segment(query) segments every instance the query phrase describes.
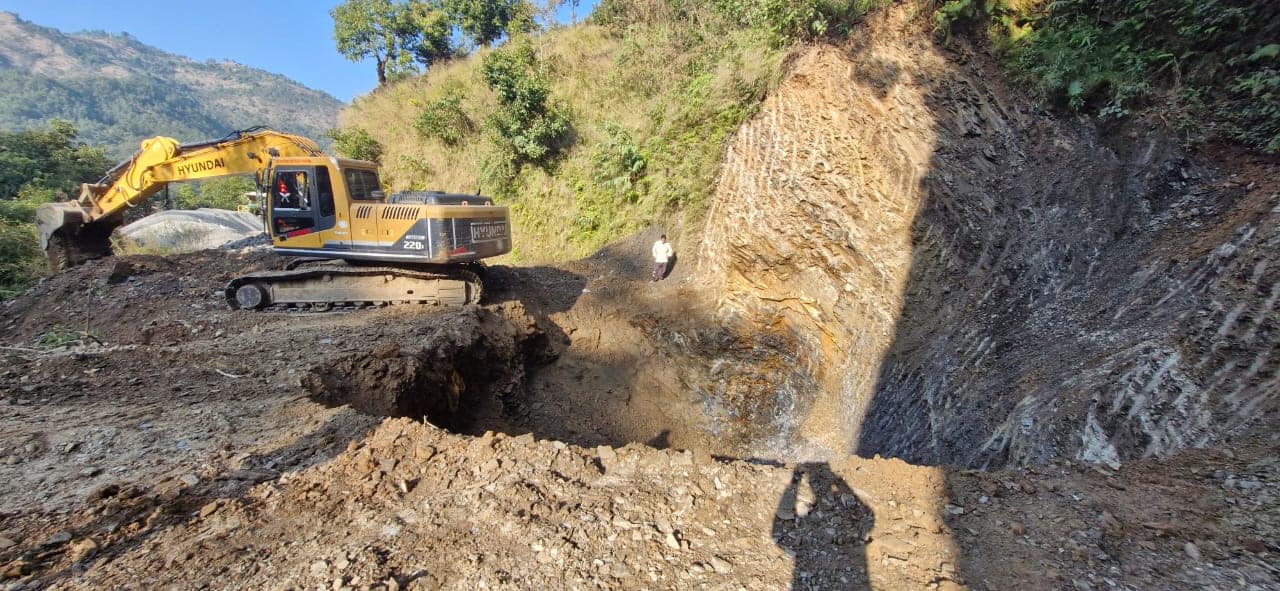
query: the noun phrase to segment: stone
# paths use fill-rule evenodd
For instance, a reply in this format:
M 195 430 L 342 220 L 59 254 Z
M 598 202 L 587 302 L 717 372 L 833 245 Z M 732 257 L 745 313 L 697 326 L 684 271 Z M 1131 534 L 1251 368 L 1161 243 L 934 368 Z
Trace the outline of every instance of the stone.
M 96 555 L 100 548 L 99 544 L 91 538 L 85 538 L 71 543 L 68 548 L 68 556 L 74 562 L 79 562 L 91 558 Z
M 681 547 L 679 540 L 676 537 L 674 533 L 670 532 L 666 534 L 664 542 L 666 546 L 674 550 L 679 550 Z
M 721 557 L 712 555 L 709 562 L 714 571 L 719 574 L 728 574 L 732 572 L 732 563 Z
M 70 531 L 64 530 L 57 533 L 44 541 L 41 545 L 47 547 L 65 544 L 73 539 L 73 535 Z
M 372 354 L 375 358 L 384 359 L 390 359 L 398 357 L 400 353 L 400 345 L 393 343 L 381 343 L 373 349 Z
M 16 545 L 16 542 L 9 538 L 8 537 L 0 536 L 0 551 L 6 550 Z
M 200 482 L 200 478 L 195 474 L 193 473 L 189 473 L 184 475 L 179 478 L 179 482 L 188 487 L 194 486 Z
M 1200 551 L 1194 542 L 1187 542 L 1183 547 L 1184 552 L 1193 560 L 1199 561 L 1202 557 Z
M 1010 532 L 1014 535 L 1019 536 L 1026 535 L 1027 529 L 1025 525 L 1019 522 L 1010 522 Z

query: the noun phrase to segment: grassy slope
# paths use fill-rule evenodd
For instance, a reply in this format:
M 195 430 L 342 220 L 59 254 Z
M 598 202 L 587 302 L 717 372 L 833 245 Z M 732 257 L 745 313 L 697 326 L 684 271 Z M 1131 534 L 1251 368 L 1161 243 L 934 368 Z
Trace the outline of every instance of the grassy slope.
M 778 79 L 785 50 L 771 48 L 760 33 L 734 30 L 704 21 L 703 25 L 661 23 L 633 24 L 623 30 L 586 25 L 554 30 L 531 39 L 551 83 L 554 100 L 564 101 L 571 109 L 576 141 L 552 170 L 525 167 L 517 195 L 502 201 L 514 209 L 517 260 L 531 262 L 566 260 L 587 255 L 609 241 L 652 224 L 669 228 L 674 235 L 696 224 L 705 213 L 725 143 L 738 125 L 751 115 L 770 86 Z M 405 80 L 358 99 L 343 115 L 344 124 L 366 129 L 384 146 L 383 167 L 393 189 L 435 189 L 463 192 L 496 192 L 481 179 L 481 165 L 491 145 L 484 135 L 484 121 L 498 103 L 479 73 L 484 51 L 468 58 L 437 67 L 423 77 Z M 455 147 L 423 135 L 413 126 L 424 106 L 452 89 L 462 90 L 462 108 L 476 129 Z M 607 124 L 624 128 L 646 163 L 639 178 L 620 178 L 600 157 L 620 149 L 605 130 Z

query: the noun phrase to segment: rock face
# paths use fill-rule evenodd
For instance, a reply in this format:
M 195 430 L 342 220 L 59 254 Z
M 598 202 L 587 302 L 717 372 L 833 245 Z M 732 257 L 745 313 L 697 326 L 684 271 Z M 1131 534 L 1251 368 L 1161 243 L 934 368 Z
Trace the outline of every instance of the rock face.
M 1280 381 L 1276 371 L 1277 301 L 1280 297 L 1276 186 L 1241 186 L 1207 165 L 1199 165 L 1147 129 L 1099 131 L 1052 118 L 1002 87 L 962 48 L 945 55 L 922 34 L 897 34 L 907 23 L 901 10 L 884 16 L 845 47 L 814 46 L 795 58 L 792 71 L 729 148 L 700 257 L 699 272 L 721 291 L 719 313 L 757 331 L 784 328 L 804 345 L 799 362 L 817 377 L 807 403 L 789 420 L 799 427 L 778 453 L 804 454 L 813 445 L 838 453 L 887 454 L 918 462 L 981 466 L 1036 462 L 1062 455 L 1109 463 L 1205 444 L 1241 433 L 1276 408 Z

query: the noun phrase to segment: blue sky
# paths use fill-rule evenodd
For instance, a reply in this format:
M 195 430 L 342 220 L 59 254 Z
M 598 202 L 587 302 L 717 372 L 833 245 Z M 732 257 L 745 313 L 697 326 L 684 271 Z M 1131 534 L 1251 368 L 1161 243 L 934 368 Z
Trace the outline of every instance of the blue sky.
M 208 59 L 229 60 L 285 75 L 308 86 L 326 91 L 345 102 L 376 87 L 376 76 L 372 62 L 353 64 L 335 50 L 329 13 L 339 0 L 284 0 L 212 2 L 157 2 L 150 0 L 0 0 L 0 11 L 14 12 L 27 21 L 68 32 L 99 30 L 115 33 L 127 32 L 146 44 L 201 61 Z M 581 0 L 577 13 L 580 21 L 598 0 Z M 569 22 L 570 8 L 566 5 L 559 9 L 558 20 Z

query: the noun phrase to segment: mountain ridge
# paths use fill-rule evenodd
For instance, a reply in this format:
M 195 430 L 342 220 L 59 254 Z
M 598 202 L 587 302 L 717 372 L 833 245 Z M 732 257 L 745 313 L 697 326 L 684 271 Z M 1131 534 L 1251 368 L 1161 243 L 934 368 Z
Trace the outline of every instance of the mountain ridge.
M 0 11 L 0 98 L 0 128 L 18 130 L 42 127 L 51 117 L 74 121 L 84 141 L 104 145 L 112 156 L 123 157 L 133 152 L 139 139 L 156 135 L 171 135 L 185 142 L 221 137 L 230 131 L 261 125 L 320 139 L 326 130 L 336 126 L 343 103 L 328 93 L 309 88 L 285 76 L 227 60 L 196 60 L 147 45 L 128 33 L 115 34 L 97 30 L 69 33 L 23 20 L 17 13 Z

